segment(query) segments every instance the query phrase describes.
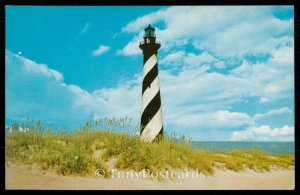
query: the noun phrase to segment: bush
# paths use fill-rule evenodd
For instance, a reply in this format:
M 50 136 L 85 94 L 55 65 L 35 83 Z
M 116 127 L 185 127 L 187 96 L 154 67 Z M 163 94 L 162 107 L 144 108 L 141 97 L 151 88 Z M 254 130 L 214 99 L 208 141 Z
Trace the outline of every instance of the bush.
M 147 143 L 140 140 L 138 136 L 125 133 L 120 133 L 110 130 L 105 130 L 101 129 L 101 125 L 107 128 L 117 127 L 118 121 L 120 124 L 118 130 L 128 126 L 125 120 L 111 120 L 105 119 L 108 124 L 104 125 L 105 121 L 97 121 L 95 127 L 90 121 L 83 127 L 72 131 L 64 130 L 59 132 L 55 127 L 42 128 L 40 122 L 20 125 L 24 129 L 29 129 L 26 131 L 19 131 L 20 126 L 16 123 L 13 123 L 12 131 L 6 131 L 5 139 L 6 143 L 6 160 L 15 163 L 21 163 L 29 165 L 36 165 L 44 170 L 56 170 L 58 174 L 67 175 L 93 175 L 95 170 L 100 168 L 105 170 L 107 177 L 110 173 L 105 163 L 113 157 L 116 158 L 115 168 L 139 171 L 143 169 L 149 169 L 151 172 L 156 171 L 176 169 L 193 169 L 207 175 L 212 174 L 216 168 L 229 169 L 235 171 L 240 171 L 249 168 L 258 171 L 270 171 L 272 165 L 284 168 L 288 168 L 294 165 L 294 155 L 290 154 L 273 156 L 267 153 L 257 150 L 221 152 L 211 152 L 200 149 L 192 149 L 190 146 L 191 141 L 184 137 L 178 138 L 174 136 L 164 138 L 164 142 Z M 95 156 L 97 152 L 102 155 Z

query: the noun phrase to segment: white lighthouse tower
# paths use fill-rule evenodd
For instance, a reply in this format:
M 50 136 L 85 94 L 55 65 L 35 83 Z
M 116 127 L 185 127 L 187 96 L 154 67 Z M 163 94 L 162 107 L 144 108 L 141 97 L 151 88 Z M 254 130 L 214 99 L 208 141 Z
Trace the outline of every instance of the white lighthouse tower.
M 157 56 L 157 52 L 161 45 L 156 42 L 155 29 L 149 25 L 145 30 L 144 41 L 140 43 L 139 47 L 143 52 L 144 59 L 143 66 L 142 96 L 141 117 L 141 124 L 140 135 L 142 140 L 150 142 L 155 141 L 163 141 L 163 123 L 161 101 L 160 90 L 160 86 L 158 73 Z

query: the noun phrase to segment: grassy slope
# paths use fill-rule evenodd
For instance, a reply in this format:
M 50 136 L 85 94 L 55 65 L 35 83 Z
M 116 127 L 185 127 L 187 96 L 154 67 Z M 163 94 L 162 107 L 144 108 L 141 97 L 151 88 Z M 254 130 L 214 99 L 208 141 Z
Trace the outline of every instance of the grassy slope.
M 51 169 L 57 171 L 58 174 L 69 175 L 93 175 L 95 169 L 103 168 L 108 173 L 107 161 L 113 157 L 116 159 L 115 168 L 139 171 L 143 169 L 148 169 L 151 171 L 156 171 L 174 169 L 188 168 L 197 170 L 204 174 L 213 174 L 215 167 L 223 169 L 228 169 L 238 171 L 248 168 L 258 171 L 266 170 L 269 171 L 272 165 L 284 168 L 288 168 L 294 165 L 294 155 L 291 154 L 272 156 L 264 152 L 255 150 L 244 151 L 218 152 L 213 152 L 197 149 L 191 149 L 188 141 L 183 138 L 179 139 L 171 138 L 166 137 L 163 143 L 147 143 L 140 141 L 139 136 L 132 136 L 127 134 L 101 130 L 96 127 L 92 128 L 91 124 L 87 123 L 83 128 L 72 131 L 68 131 L 56 132 L 55 129 L 47 129 L 41 128 L 39 123 L 29 126 L 29 131 L 20 133 L 18 124 L 14 123 L 13 127 L 11 132 L 6 131 L 6 160 L 11 162 L 37 166 L 45 170 Z M 23 129 L 27 128 L 23 124 Z

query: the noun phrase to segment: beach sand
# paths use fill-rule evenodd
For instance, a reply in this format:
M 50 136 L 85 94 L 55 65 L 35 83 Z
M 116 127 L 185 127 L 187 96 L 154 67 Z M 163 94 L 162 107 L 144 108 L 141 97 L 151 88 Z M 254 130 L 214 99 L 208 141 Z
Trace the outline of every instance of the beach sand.
M 24 166 L 10 165 L 6 167 L 6 189 L 22 189 L 63 190 L 169 190 L 173 189 L 178 190 L 196 190 L 243 189 L 255 190 L 264 189 L 286 189 L 290 190 L 294 189 L 295 183 L 295 170 L 275 170 L 268 172 L 259 173 L 249 170 L 242 172 L 225 171 L 219 170 L 212 176 L 200 177 L 197 179 L 189 179 L 173 181 L 172 180 L 162 181 L 156 181 L 148 179 L 120 179 L 88 177 L 80 177 L 60 176 L 48 171 L 44 172 L 34 168 L 30 170 Z

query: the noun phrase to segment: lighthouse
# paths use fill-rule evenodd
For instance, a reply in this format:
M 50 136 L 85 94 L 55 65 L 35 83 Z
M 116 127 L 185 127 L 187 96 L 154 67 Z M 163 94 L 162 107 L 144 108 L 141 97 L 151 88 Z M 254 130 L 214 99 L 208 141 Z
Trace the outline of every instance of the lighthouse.
M 163 122 L 161 102 L 160 89 L 159 77 L 158 72 L 158 67 L 157 52 L 161 45 L 158 43 L 156 41 L 155 29 L 149 25 L 148 27 L 144 29 L 145 32 L 144 37 L 144 41 L 140 43 L 139 47 L 143 52 L 143 71 L 142 92 L 141 113 L 140 136 L 143 141 L 151 142 L 156 141 L 163 141 Z

